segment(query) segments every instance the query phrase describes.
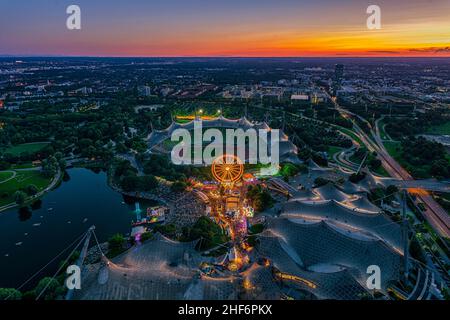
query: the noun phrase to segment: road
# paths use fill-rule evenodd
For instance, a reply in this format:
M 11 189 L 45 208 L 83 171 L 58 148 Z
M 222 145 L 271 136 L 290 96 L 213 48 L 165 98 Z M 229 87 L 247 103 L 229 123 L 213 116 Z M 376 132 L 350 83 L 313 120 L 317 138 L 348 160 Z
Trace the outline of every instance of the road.
M 373 142 L 369 136 L 353 121 L 356 133 L 368 150 L 372 152 L 374 151 L 378 154 L 383 166 L 391 176 L 400 180 L 410 181 L 415 179 L 390 156 L 386 150 L 381 140 L 381 138 L 372 132 L 371 133 L 376 142 Z M 446 238 L 450 238 L 450 217 L 447 213 L 433 198 L 425 189 L 425 185 L 420 188 L 415 188 L 416 193 L 420 194 L 416 197 L 425 205 L 425 209 L 423 213 L 425 218 L 431 224 L 438 234 Z M 356 117 L 362 121 L 368 123 L 367 120 L 356 114 L 344 109 L 329 95 L 328 91 L 322 88 L 322 90 L 334 104 L 336 109 L 339 111 L 344 118 L 349 118 L 349 116 Z M 286 112 L 291 116 L 309 120 L 319 124 L 324 123 L 323 121 L 307 117 L 293 113 Z M 275 111 L 277 110 L 274 109 L 260 107 L 261 109 Z
M 333 155 L 333 159 L 334 161 L 345 169 L 349 170 L 352 174 L 358 171 L 359 165 L 350 161 L 349 158 L 354 149 L 353 146 L 352 148 L 346 149 L 339 152 Z
M 5 172 L 10 172 L 12 173 L 12 177 L 11 175 L 10 177 L 5 179 L 5 180 L 0 181 L 0 184 L 6 183 L 8 181 L 15 178 L 16 174 L 17 174 L 16 171 L 12 170 L 8 170 L 6 171 L 2 171 Z
M 396 160 L 392 158 L 386 150 L 379 134 L 379 129 L 376 127 L 376 133 L 374 133 L 371 127 L 371 134 L 375 142 L 354 122 L 354 129 L 369 151 L 375 151 L 378 155 L 383 164 L 383 167 L 387 170 L 390 175 L 396 178 L 409 181 L 414 179 Z M 426 189 L 418 188 L 414 191 L 416 191 L 418 199 L 425 205 L 424 216 L 429 223 L 433 226 L 437 233 L 446 238 L 450 238 L 450 217 L 447 213 L 433 198 Z M 348 115 L 358 118 L 365 122 L 368 122 L 364 118 L 340 107 L 336 101 L 330 96 L 328 97 L 333 101 L 336 108 L 344 117 L 348 118 Z

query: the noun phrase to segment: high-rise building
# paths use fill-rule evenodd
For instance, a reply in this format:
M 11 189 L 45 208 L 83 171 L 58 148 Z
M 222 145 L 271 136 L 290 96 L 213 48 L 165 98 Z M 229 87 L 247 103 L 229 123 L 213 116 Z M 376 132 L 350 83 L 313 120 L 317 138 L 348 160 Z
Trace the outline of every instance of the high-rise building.
M 336 64 L 335 66 L 335 70 L 333 86 L 334 93 L 336 94 L 336 91 L 340 89 L 342 84 L 343 77 L 344 71 L 344 65 L 342 64 Z
M 151 89 L 151 87 L 143 85 L 144 86 L 139 86 L 138 89 L 138 93 L 140 97 L 145 96 L 143 97 L 147 96 L 150 96 L 152 94 Z

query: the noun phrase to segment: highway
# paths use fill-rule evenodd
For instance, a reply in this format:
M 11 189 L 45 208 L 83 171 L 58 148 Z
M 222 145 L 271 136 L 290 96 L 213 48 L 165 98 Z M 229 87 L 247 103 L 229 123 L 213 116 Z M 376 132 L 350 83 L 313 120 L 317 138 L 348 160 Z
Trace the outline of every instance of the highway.
M 375 143 L 353 120 L 354 130 L 363 143 L 367 148 L 371 152 L 375 151 L 378 155 L 385 169 L 391 176 L 400 180 L 409 181 L 413 184 L 417 185 L 418 181 L 413 182 L 414 178 L 389 155 L 385 148 L 379 135 L 379 130 L 377 129 L 378 134 L 375 134 L 371 129 L 371 134 L 375 141 Z M 418 200 L 425 205 L 425 209 L 423 212 L 425 218 L 436 231 L 440 235 L 446 238 L 450 238 L 450 217 L 447 213 L 433 198 L 425 189 L 425 188 L 429 187 L 429 182 L 423 184 L 421 188 L 414 187 L 414 190 L 417 195 Z M 322 91 L 327 94 L 329 99 L 333 102 L 335 107 L 345 119 L 350 117 L 348 116 L 357 117 L 362 121 L 368 123 L 366 119 L 341 107 L 333 97 L 321 86 Z M 323 123 L 323 121 L 288 112 L 290 116 L 306 119 L 319 123 Z M 435 188 L 431 188 L 428 190 L 436 190 L 441 187 L 436 184 Z M 276 111 L 277 110 L 260 107 L 259 108 L 272 111 Z
M 354 129 L 369 151 L 377 153 L 385 168 L 391 176 L 403 180 L 410 181 L 414 179 L 396 160 L 392 158 L 386 150 L 379 134 L 379 130 L 377 127 L 375 134 L 371 128 L 372 136 L 375 142 L 354 122 Z M 446 238 L 450 238 L 450 217 L 447 213 L 433 198 L 429 193 L 429 192 L 422 188 L 426 187 L 425 184 L 420 188 L 416 188 L 417 198 L 426 205 L 423 213 L 427 221 L 431 224 L 438 234 Z M 329 98 L 333 101 L 336 108 L 344 117 L 348 118 L 348 115 L 357 117 L 363 121 L 368 122 L 364 118 L 340 107 L 336 101 L 330 95 Z

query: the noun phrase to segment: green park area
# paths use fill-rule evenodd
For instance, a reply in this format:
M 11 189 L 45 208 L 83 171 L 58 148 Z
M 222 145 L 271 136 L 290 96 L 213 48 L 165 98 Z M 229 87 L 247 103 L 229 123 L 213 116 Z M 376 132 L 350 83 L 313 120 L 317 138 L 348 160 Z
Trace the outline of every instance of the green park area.
M 371 169 L 373 172 L 374 173 L 379 176 L 386 177 L 390 177 L 389 173 L 386 170 L 383 166 L 378 166 L 380 167 L 374 168 L 376 169 L 372 168 Z
M 34 170 L 18 171 L 11 170 L 7 171 L 0 171 L 0 206 L 6 205 L 15 202 L 14 196 L 15 192 L 20 190 L 24 191 L 31 185 L 36 187 L 37 192 L 44 190 L 51 182 L 52 178 L 46 178 L 40 171 Z
M 392 158 L 393 157 L 400 165 L 411 173 L 411 164 L 408 163 L 404 158 L 402 154 L 402 146 L 400 142 L 388 141 L 386 141 L 382 144 L 384 144 L 386 150 Z
M 328 146 L 327 152 L 328 154 L 328 159 L 331 160 L 333 159 L 334 155 L 344 150 L 344 148 L 335 146 Z
M 33 163 L 29 161 L 18 164 L 13 164 L 11 165 L 11 169 L 27 169 L 35 167 L 40 165 L 33 164 Z
M 14 156 L 19 156 L 20 154 L 25 152 L 30 153 L 34 153 L 39 151 L 49 144 L 48 142 L 37 142 L 33 143 L 29 143 L 21 144 L 14 146 L 12 146 L 2 150 L 1 151 L 6 154 L 11 154 Z
M 389 154 L 390 155 L 395 159 L 400 162 L 401 162 L 401 143 L 399 142 L 383 142 L 384 145 Z
M 6 181 L 12 177 L 13 177 L 15 173 L 12 171 L 1 171 L 0 174 L 0 183 L 2 183 Z
M 389 142 L 385 142 L 383 143 L 385 147 L 389 154 L 403 166 L 408 166 L 408 164 L 402 156 L 402 146 L 400 142 L 396 142 L 390 141 Z M 450 156 L 447 152 L 446 157 L 446 158 L 450 164 Z
M 383 143 L 387 151 L 397 162 L 417 179 L 424 179 L 434 177 L 440 179 L 447 178 L 449 175 L 448 167 L 450 166 L 450 155 L 445 150 L 443 146 L 426 140 L 422 138 L 419 142 L 414 140 L 414 145 L 407 141 L 402 143 L 390 141 Z
M 360 146 L 364 146 L 363 142 L 361 140 L 353 131 L 343 127 L 338 127 L 338 130 L 346 135 L 347 135 L 357 142 Z
M 450 121 L 445 123 L 444 124 L 432 126 L 431 127 L 427 129 L 426 133 L 428 134 L 443 135 L 450 135 Z

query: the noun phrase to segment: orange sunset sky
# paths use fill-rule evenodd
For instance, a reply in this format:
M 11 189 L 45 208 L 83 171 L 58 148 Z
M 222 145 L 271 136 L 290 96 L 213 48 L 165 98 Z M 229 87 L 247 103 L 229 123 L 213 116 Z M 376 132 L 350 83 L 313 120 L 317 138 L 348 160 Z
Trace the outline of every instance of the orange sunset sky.
M 76 1 L 54 0 L 32 0 L 28 1 L 0 1 L 2 16 L 0 20 L 0 55 L 60 55 L 93 56 L 253 56 L 261 57 L 278 56 L 450 56 L 450 0 L 393 0 L 389 1 L 321 0 L 310 1 L 294 0 L 240 0 L 221 1 L 187 0 L 132 0 L 128 1 L 84 0 Z M 81 7 L 82 30 L 66 30 L 66 6 L 77 3 Z M 382 30 L 368 30 L 366 26 L 366 9 L 371 3 L 381 7 Z

